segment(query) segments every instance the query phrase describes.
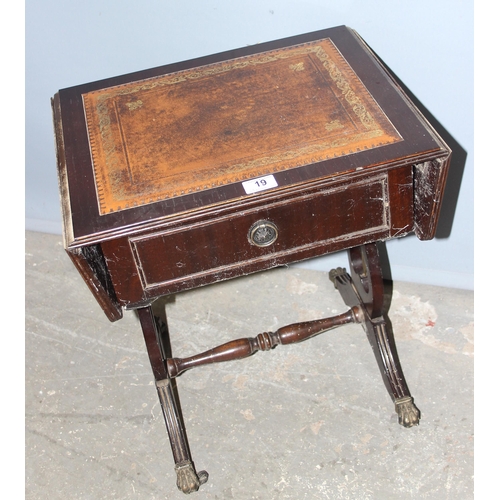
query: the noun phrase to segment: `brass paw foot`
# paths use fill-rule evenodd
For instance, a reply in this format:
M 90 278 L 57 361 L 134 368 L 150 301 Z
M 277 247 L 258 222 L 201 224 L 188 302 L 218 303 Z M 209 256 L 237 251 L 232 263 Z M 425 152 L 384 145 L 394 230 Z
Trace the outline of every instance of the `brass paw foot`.
M 332 282 L 334 285 L 337 290 L 338 288 L 339 283 L 345 284 L 344 283 L 345 281 L 347 276 L 347 272 L 345 268 L 338 267 L 338 268 L 330 270 L 329 274 L 329 278 Z M 338 278 L 338 283 L 337 281 Z
M 413 397 L 406 397 L 395 400 L 396 411 L 398 415 L 399 419 L 399 423 L 405 427 L 411 427 L 419 424 L 420 416 L 420 412 L 413 402 Z
M 201 484 L 207 483 L 208 477 L 208 473 L 205 471 L 201 471 L 197 474 L 191 461 L 184 461 L 175 465 L 175 469 L 177 476 L 177 488 L 187 495 L 198 490 Z

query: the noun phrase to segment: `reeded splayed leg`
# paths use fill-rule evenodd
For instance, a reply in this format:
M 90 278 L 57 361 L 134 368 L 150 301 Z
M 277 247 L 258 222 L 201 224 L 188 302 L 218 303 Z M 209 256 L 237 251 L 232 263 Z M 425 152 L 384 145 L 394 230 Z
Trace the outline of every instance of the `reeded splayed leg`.
M 181 413 L 177 403 L 177 396 L 174 386 L 166 368 L 165 359 L 166 346 L 162 345 L 162 339 L 167 339 L 166 325 L 161 325 L 158 319 L 154 316 L 152 308 L 148 306 L 137 310 L 144 336 L 148 353 L 156 383 L 157 390 L 171 445 L 177 477 L 177 488 L 187 494 L 197 491 L 201 485 L 209 479 L 206 471 L 196 472 L 190 453 L 186 433 L 182 421 Z
M 340 293 L 346 305 L 352 308 L 358 306 L 359 320 L 363 325 L 378 363 L 385 385 L 395 404 L 395 408 L 401 425 L 409 427 L 419 424 L 420 413 L 414 403 L 405 380 L 395 345 L 394 337 L 390 323 L 384 311 L 384 287 L 379 255 L 376 243 L 372 243 L 350 249 L 349 257 L 351 276 L 344 269 L 338 268 L 330 271 L 330 278 Z

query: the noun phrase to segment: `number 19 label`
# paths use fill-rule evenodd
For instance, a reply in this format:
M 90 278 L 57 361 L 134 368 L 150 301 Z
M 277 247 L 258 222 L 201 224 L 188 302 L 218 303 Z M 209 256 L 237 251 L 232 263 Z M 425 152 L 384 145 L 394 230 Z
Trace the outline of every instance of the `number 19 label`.
M 275 178 L 273 175 L 268 175 L 266 176 L 242 182 L 243 187 L 246 193 L 246 194 L 250 194 L 268 189 L 279 186 L 278 185 Z

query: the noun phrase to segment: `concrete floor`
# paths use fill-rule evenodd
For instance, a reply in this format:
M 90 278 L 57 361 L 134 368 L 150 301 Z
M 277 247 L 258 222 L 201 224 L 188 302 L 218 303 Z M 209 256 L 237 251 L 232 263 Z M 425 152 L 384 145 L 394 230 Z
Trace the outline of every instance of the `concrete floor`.
M 177 381 L 192 454 L 198 470 L 207 469 L 210 480 L 190 497 L 203 499 L 294 499 L 473 499 L 474 450 L 473 421 L 473 371 L 474 325 L 473 292 L 395 282 L 390 312 L 400 357 L 410 389 L 423 417 L 419 426 L 407 429 L 400 426 L 361 325 L 348 325 L 300 344 L 278 347 L 270 352 L 261 352 L 245 360 L 199 368 L 184 374 Z M 126 312 L 122 321 L 109 323 L 64 252 L 59 236 L 26 232 L 26 500 L 111 499 L 179 499 L 187 497 L 177 490 L 170 448 L 138 320 L 133 312 Z M 347 309 L 325 273 L 295 268 L 282 268 L 176 295 L 165 302 L 174 355 L 184 357 L 235 338 L 252 337 L 290 323 L 336 314 Z

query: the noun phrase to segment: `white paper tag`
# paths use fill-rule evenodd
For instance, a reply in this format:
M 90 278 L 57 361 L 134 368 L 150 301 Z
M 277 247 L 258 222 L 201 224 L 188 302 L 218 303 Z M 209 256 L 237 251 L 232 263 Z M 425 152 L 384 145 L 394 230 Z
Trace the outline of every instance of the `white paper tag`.
M 273 175 L 268 175 L 266 176 L 242 182 L 242 186 L 247 194 L 251 194 L 278 186 L 276 179 Z

